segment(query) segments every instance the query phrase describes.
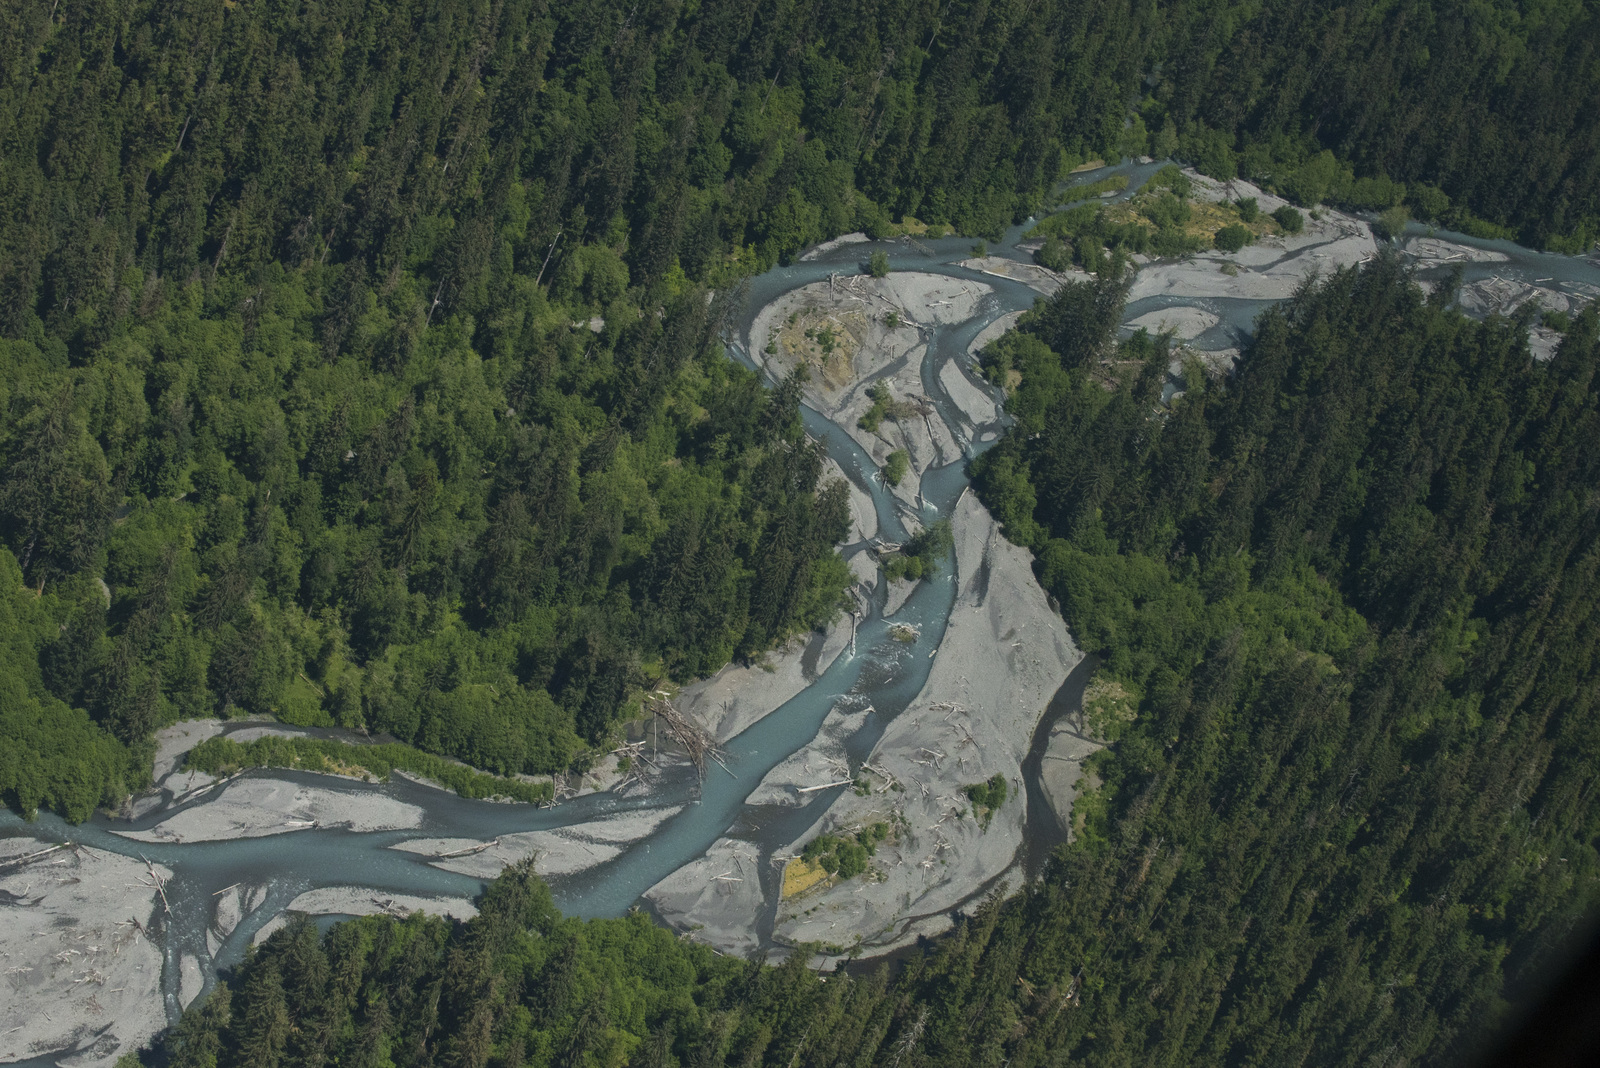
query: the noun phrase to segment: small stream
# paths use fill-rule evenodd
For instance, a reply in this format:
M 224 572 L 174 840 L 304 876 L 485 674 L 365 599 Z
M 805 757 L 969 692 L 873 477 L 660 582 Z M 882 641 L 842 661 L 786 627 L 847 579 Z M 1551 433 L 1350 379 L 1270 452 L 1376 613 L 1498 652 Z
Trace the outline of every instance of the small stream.
M 835 705 L 876 710 L 849 744 L 855 761 L 868 754 L 889 722 L 910 704 L 925 683 L 954 603 L 958 580 L 953 555 L 932 577 L 921 582 L 894 618 L 921 629 L 914 643 L 892 640 L 883 613 L 885 591 L 880 584 L 871 610 L 858 627 L 854 653 L 847 649 L 798 695 L 727 743 L 727 771 L 712 765 L 703 784 L 686 770 L 662 775 L 648 797 L 629 799 L 595 793 L 550 808 L 470 801 L 407 781 L 365 784 L 277 770 L 253 773 L 350 792 L 378 792 L 423 810 L 423 825 L 417 829 L 371 833 L 317 828 L 264 837 L 186 844 L 137 842 L 113 832 L 146 829 L 173 814 L 168 809 L 128 823 L 101 815 L 75 827 L 48 813 L 28 824 L 11 812 L 0 812 L 0 837 L 23 835 L 54 841 L 73 841 L 126 856 L 147 858 L 171 868 L 163 982 L 169 1020 L 179 1016 L 179 955 L 200 958 L 210 987 L 217 969 L 239 962 L 256 931 L 297 896 L 316 887 L 355 884 L 394 893 L 471 897 L 482 891 L 481 880 L 433 868 L 426 857 L 390 848 L 410 838 L 435 837 L 488 839 L 517 832 L 560 828 L 627 811 L 683 804 L 683 810 L 613 859 L 579 873 L 550 880 L 555 901 L 567 913 L 589 917 L 620 916 L 640 903 L 641 894 L 733 830 L 766 852 L 793 841 L 824 814 L 840 786 L 801 808 L 749 807 L 744 800 L 773 767 L 811 742 Z M 970 424 L 947 395 L 937 373 L 951 360 L 977 389 L 994 392 L 972 373 L 965 354 L 976 334 L 1001 315 L 1031 307 L 1038 294 L 1018 282 L 969 270 L 957 262 L 971 255 L 972 239 L 946 238 L 927 242 L 893 241 L 842 246 L 814 259 L 775 269 L 749 282 L 748 301 L 729 346 L 730 355 L 753 367 L 745 348 L 756 313 L 786 292 L 830 276 L 858 273 L 869 249 L 887 250 L 893 270 L 945 275 L 989 286 L 974 316 L 958 324 L 923 328 L 922 378 L 934 407 L 966 452 L 965 459 L 922 474 L 922 523 L 948 514 L 967 486 L 966 461 L 988 445 L 1002 426 Z M 1496 275 L 1539 284 L 1600 285 L 1600 268 L 1591 260 L 1534 253 L 1506 242 L 1486 242 L 1440 233 L 1450 241 L 1502 253 L 1509 262 L 1463 264 L 1466 281 Z M 877 466 L 845 431 L 810 408 L 802 408 L 803 423 L 856 486 L 871 496 L 884 539 L 905 540 L 901 506 L 876 477 Z M 1049 723 L 1079 698 L 1093 668 L 1092 657 L 1071 674 L 1037 734 L 1026 766 L 1031 834 L 1026 865 L 1031 876 L 1063 834 L 1051 814 L 1034 819 L 1043 800 L 1034 781 Z M 1171 303 L 1204 307 L 1222 319 L 1195 342 L 1201 348 L 1237 347 L 1268 300 L 1150 298 L 1127 308 L 1127 319 Z M 240 882 L 267 886 L 266 903 L 242 920 L 213 957 L 207 952 L 206 931 L 213 918 L 215 893 Z M 1126 164 L 1076 178 L 1085 183 L 1115 172 L 1130 174 L 1129 196 L 1159 165 Z M 1016 248 L 1026 224 L 1012 228 L 990 254 L 1025 260 L 1028 254 Z M 1448 272 L 1448 264 L 1423 271 L 1428 276 Z

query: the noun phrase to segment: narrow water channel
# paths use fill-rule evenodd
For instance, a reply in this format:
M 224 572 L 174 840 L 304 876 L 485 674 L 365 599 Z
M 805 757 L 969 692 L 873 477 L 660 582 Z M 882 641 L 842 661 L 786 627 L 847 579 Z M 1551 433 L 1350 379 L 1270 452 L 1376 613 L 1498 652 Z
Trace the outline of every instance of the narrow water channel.
M 727 743 L 727 771 L 714 766 L 702 784 L 686 772 L 664 776 L 649 797 L 627 800 L 607 794 L 589 795 L 551 808 L 469 801 L 403 780 L 379 785 L 335 781 L 338 790 L 380 793 L 422 809 L 425 819 L 418 829 L 372 833 L 316 828 L 266 837 L 186 844 L 136 842 L 113 832 L 145 829 L 173 814 L 167 810 L 130 823 L 99 815 L 76 827 L 48 814 L 29 824 L 10 812 L 0 813 L 0 837 L 25 835 L 149 859 L 174 870 L 168 889 L 171 911 L 163 939 L 164 983 L 169 1019 L 180 1014 L 177 962 L 184 953 L 206 961 L 208 987 L 217 968 L 237 963 L 259 928 L 301 893 L 318 887 L 353 884 L 393 893 L 472 897 L 483 888 L 480 880 L 434 868 L 424 857 L 390 847 L 416 837 L 489 838 L 520 832 L 561 828 L 632 810 L 682 804 L 683 810 L 609 861 L 551 883 L 557 904 L 569 913 L 591 917 L 622 915 L 653 885 L 704 851 L 734 826 L 756 841 L 789 842 L 827 811 L 829 795 L 804 809 L 754 810 L 744 800 L 773 767 L 811 742 L 835 705 L 876 710 L 850 744 L 856 759 L 867 754 L 886 726 L 922 689 L 952 610 L 959 577 L 952 559 L 919 585 L 894 618 L 920 628 L 915 642 L 892 641 L 882 613 L 884 590 L 858 629 L 854 651 L 843 652 L 807 689 Z M 972 317 L 958 324 L 924 328 L 923 383 L 938 413 L 967 452 L 965 459 L 922 475 L 923 522 L 949 512 L 967 486 L 965 462 L 992 441 L 1000 426 L 971 426 L 940 385 L 939 371 L 952 360 L 979 390 L 989 388 L 971 375 L 965 355 L 975 336 L 998 317 L 1033 306 L 1037 293 L 1018 282 L 969 270 L 957 262 L 971 255 L 971 239 L 948 238 L 924 243 L 897 241 L 870 246 L 888 251 L 892 268 L 981 282 L 990 289 Z M 1468 281 L 1492 275 L 1572 288 L 1600 287 L 1600 265 L 1577 257 L 1545 256 L 1505 242 L 1484 242 L 1441 233 L 1450 241 L 1504 255 L 1505 262 L 1461 264 Z M 766 273 L 750 282 L 743 316 L 729 342 L 730 356 L 750 363 L 744 345 L 760 309 L 793 289 L 839 274 L 856 274 L 868 246 L 857 244 Z M 856 486 L 871 496 L 883 538 L 902 541 L 906 533 L 898 505 L 876 476 L 877 466 L 843 429 L 807 407 L 804 424 Z M 1170 303 L 1206 307 L 1222 320 L 1196 342 L 1206 349 L 1238 344 L 1267 300 L 1150 298 L 1127 309 L 1129 319 Z M 213 955 L 207 952 L 206 929 L 213 919 L 214 893 L 241 882 L 267 886 L 267 901 L 237 927 Z M 1043 828 L 1029 850 L 1031 871 L 1062 834 Z M 992 254 L 1020 259 L 1021 225 L 1009 231 Z M 1154 165 L 1117 167 L 1134 179 L 1130 192 L 1156 169 Z M 1093 665 L 1073 673 L 1061 701 L 1080 691 Z M 328 779 L 273 770 L 270 778 L 330 785 Z M 1443 275 L 1449 264 L 1429 268 L 1424 275 Z M 1030 815 L 1038 802 L 1030 780 Z
M 489 838 L 526 831 L 557 829 L 632 810 L 682 804 L 684 809 L 612 860 L 550 883 L 557 903 L 568 913 L 590 917 L 622 915 L 652 886 L 697 856 L 741 819 L 791 838 L 826 810 L 826 802 L 782 813 L 746 812 L 745 799 L 774 766 L 812 741 L 829 711 L 841 701 L 876 710 L 853 744 L 865 752 L 923 687 L 955 599 L 954 559 L 918 586 L 894 619 L 918 626 L 921 636 L 911 644 L 890 639 L 879 600 L 857 631 L 855 651 L 842 653 L 807 689 L 727 743 L 727 772 L 715 766 L 702 784 L 686 773 L 665 776 L 648 797 L 626 800 L 605 794 L 589 795 L 551 808 L 469 801 L 403 780 L 374 785 L 335 780 L 339 791 L 379 793 L 422 809 L 425 819 L 416 830 L 363 833 L 321 827 L 264 837 L 195 843 L 137 842 L 114 832 L 146 829 L 173 815 L 167 809 L 130 822 L 99 815 L 76 827 L 46 813 L 30 824 L 11 813 L 0 814 L 0 837 L 24 834 L 151 860 L 173 869 L 168 888 L 171 912 L 163 938 L 168 1017 L 180 1012 L 177 962 L 183 954 L 211 961 L 207 976 L 238 961 L 260 927 L 307 889 L 354 884 L 389 893 L 475 897 L 482 881 L 433 867 L 421 856 L 391 848 L 416 837 Z M 994 290 L 971 320 L 926 331 L 925 377 L 936 407 L 961 441 L 977 438 L 938 384 L 937 370 L 947 360 L 961 360 L 979 330 L 1004 313 L 1029 307 L 1037 294 L 1018 283 L 977 274 L 952 262 L 968 256 L 971 242 L 949 239 L 920 247 L 898 242 L 889 245 L 892 267 L 983 281 Z M 875 475 L 877 466 L 843 430 L 807 407 L 803 423 L 850 479 L 874 501 L 882 537 L 903 541 L 907 533 L 894 499 Z M 745 360 L 743 340 L 758 310 L 783 293 L 838 273 L 856 274 L 863 246 L 856 245 L 755 278 L 729 354 Z M 206 951 L 206 928 L 212 923 L 216 892 L 240 882 L 267 886 L 267 900 L 234 930 L 213 956 Z M 967 485 L 964 460 L 923 475 L 924 521 L 948 512 Z M 329 786 L 325 778 L 277 770 L 247 774 Z

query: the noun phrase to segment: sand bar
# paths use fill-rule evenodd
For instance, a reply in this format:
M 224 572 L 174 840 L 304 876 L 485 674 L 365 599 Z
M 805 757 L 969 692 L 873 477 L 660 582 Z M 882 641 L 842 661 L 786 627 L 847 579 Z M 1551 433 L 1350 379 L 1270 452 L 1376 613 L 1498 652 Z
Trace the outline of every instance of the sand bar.
M 405 829 L 421 825 L 422 809 L 371 790 L 342 790 L 296 783 L 270 777 L 253 775 L 225 785 L 218 796 L 199 800 L 146 831 L 115 831 L 123 837 L 145 842 L 199 842 L 282 834 L 317 827 L 337 827 L 359 832 Z

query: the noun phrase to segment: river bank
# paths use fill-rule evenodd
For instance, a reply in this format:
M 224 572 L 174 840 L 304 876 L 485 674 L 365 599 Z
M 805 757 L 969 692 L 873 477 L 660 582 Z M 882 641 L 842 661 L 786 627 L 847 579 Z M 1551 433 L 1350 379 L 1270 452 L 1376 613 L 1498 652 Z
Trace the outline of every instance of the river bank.
M 946 564 L 955 593 L 927 677 L 908 706 L 867 737 L 877 711 L 863 696 L 847 695 L 830 708 L 813 740 L 773 768 L 745 800 L 750 809 L 819 809 L 793 836 L 763 832 L 727 837 L 646 892 L 658 918 L 725 952 L 745 953 L 769 939 L 780 945 L 809 941 L 881 953 L 948 926 L 950 912 L 1013 869 L 1020 858 L 1026 819 L 1020 800 L 979 821 L 963 790 L 998 775 L 1022 798 L 1021 766 L 1035 723 L 1080 656 L 1032 575 L 1029 553 L 1005 541 L 981 503 L 963 491 L 950 512 L 955 550 Z M 804 365 L 812 372 L 805 399 L 880 465 L 903 449 L 906 469 L 892 495 L 908 528 L 917 529 L 939 514 L 921 489 L 931 472 L 951 469 L 1000 417 L 993 391 L 969 373 L 976 340 L 938 349 L 942 329 L 972 322 L 996 295 L 991 285 L 913 271 L 883 279 L 834 277 L 791 290 L 755 314 L 748 347 L 774 379 Z M 865 878 L 817 883 L 801 896 L 784 899 L 783 867 L 819 834 L 852 832 L 878 824 L 894 827 Z M 883 619 L 896 619 L 918 584 L 882 582 L 882 568 L 858 556 L 851 560 L 877 572 L 875 603 Z M 1020 315 L 994 307 L 969 333 L 998 337 L 989 320 Z M 912 640 L 920 635 L 914 620 L 890 631 Z
M 927 243 L 885 242 L 894 271 L 884 280 L 861 275 L 859 242 L 845 243 L 753 282 L 754 301 L 730 346 L 775 379 L 807 361 L 806 426 L 828 449 L 825 476 L 849 482 L 852 528 L 844 551 L 857 580 L 850 613 L 751 664 L 732 665 L 681 690 L 674 702 L 725 748 L 727 767 L 709 766 L 705 782 L 657 736 L 632 736 L 660 766 L 642 779 L 609 757 L 561 787 L 556 807 L 474 802 L 396 776 L 389 784 L 263 769 L 222 781 L 180 769 L 183 753 L 215 734 L 297 733 L 281 724 L 193 722 L 163 732 L 156 756 L 157 791 L 75 828 L 50 817 L 0 822 L 0 858 L 70 841 L 89 846 L 48 907 L 76 923 L 41 929 L 26 869 L 1 867 L 0 943 L 29 1018 L 0 1049 L 0 1061 L 32 1059 L 69 1048 L 85 1050 L 72 1063 L 101 1064 L 139 1040 L 165 1025 L 227 965 L 298 912 L 334 915 L 419 908 L 455 915 L 505 865 L 533 854 L 561 908 L 582 915 L 618 915 L 643 900 L 668 924 L 732 953 L 751 954 L 805 941 L 875 955 L 946 926 L 949 916 L 1002 881 L 1022 879 L 1023 843 L 1065 834 L 1085 761 L 1099 744 L 1045 710 L 1080 656 L 1033 578 L 1027 552 L 1009 544 L 964 485 L 963 464 L 1001 431 L 1000 395 L 972 372 L 972 357 L 1031 306 L 1045 280 L 1031 271 L 969 267 L 970 239 Z M 1182 346 L 1224 372 L 1244 346 L 1253 317 L 1312 273 L 1358 262 L 1378 248 L 1364 219 L 1326 212 L 1298 240 L 1139 266 L 1124 327 L 1171 331 Z M 1514 310 L 1531 300 L 1574 310 L 1600 292 L 1600 272 L 1567 260 L 1414 228 L 1401 246 L 1430 286 L 1463 269 L 1462 306 L 1477 315 Z M 881 822 L 891 828 L 864 873 L 783 896 L 783 867 L 820 834 L 851 834 Z M 83 996 L 94 981 L 51 961 L 70 927 L 92 933 L 85 945 L 110 945 L 123 919 L 136 919 L 151 936 L 114 954 L 133 970 L 114 1003 Z M 938 572 L 920 582 L 886 582 L 873 539 L 897 543 L 939 518 L 951 518 L 956 547 Z M 985 818 L 965 789 L 999 776 L 1009 797 Z M 992 253 L 1012 265 L 1028 258 L 1017 228 Z M 162 875 L 170 906 L 140 881 L 144 854 Z M 884 486 L 881 469 L 902 450 L 908 467 L 899 487 Z M 888 392 L 876 429 L 867 429 L 877 384 Z M 1201 188 L 1204 196 L 1249 195 L 1239 184 Z M 1535 355 L 1555 341 L 1535 331 Z
M 823 802 L 820 818 L 797 837 L 769 848 L 748 839 L 727 838 L 646 894 L 660 918 L 727 953 L 752 949 L 752 914 L 773 916 L 771 938 L 779 944 L 820 943 L 835 953 L 885 953 L 949 926 L 951 913 L 1007 876 L 1017 880 L 1028 816 L 1021 770 L 1035 723 L 1081 657 L 1032 573 L 1029 553 L 1005 540 L 987 510 L 968 492 L 951 512 L 958 594 L 927 680 L 909 707 L 892 720 L 869 754 L 852 754 L 851 741 L 867 723 L 870 708 L 842 703 L 831 710 L 814 743 L 770 771 L 747 804 L 798 807 Z M 851 880 L 825 880 L 799 895 L 783 897 L 783 868 L 820 834 L 852 834 L 880 823 L 892 828 L 865 874 Z M 1010 802 L 981 817 L 964 790 L 996 776 L 1008 782 Z M 724 871 L 731 858 L 740 858 L 737 874 Z
M 853 833 L 881 821 L 896 827 L 860 880 L 842 880 L 780 902 L 773 937 L 788 944 L 811 941 L 884 953 L 949 926 L 951 913 L 1008 874 L 1016 879 L 1027 822 L 1021 767 L 1036 722 L 1081 656 L 1033 575 L 1030 553 L 1004 539 L 986 509 L 968 492 L 952 514 L 959 593 L 930 676 L 910 708 L 896 718 L 861 766 L 867 790 L 842 792 L 816 826 L 815 833 Z M 997 776 L 1008 784 L 1008 801 L 992 813 L 981 814 L 965 790 Z M 791 842 L 787 853 L 800 853 L 813 832 Z
M 962 395 L 974 412 L 966 426 L 951 427 L 934 409 L 931 384 L 923 381 L 922 368 L 933 329 L 972 320 L 981 302 L 995 293 L 988 284 L 928 272 L 906 271 L 876 279 L 862 274 L 836 275 L 792 290 L 758 311 L 749 332 L 749 352 L 773 378 L 782 379 L 803 366 L 809 372 L 803 394 L 808 405 L 854 440 L 881 469 L 896 452 L 905 452 L 908 463 L 899 482 L 888 487 L 900 505 L 900 517 L 914 528 L 921 526 L 921 478 L 924 471 L 959 461 L 971 436 L 971 418 L 992 422 L 999 414 L 972 395 L 984 396 L 968 384 Z

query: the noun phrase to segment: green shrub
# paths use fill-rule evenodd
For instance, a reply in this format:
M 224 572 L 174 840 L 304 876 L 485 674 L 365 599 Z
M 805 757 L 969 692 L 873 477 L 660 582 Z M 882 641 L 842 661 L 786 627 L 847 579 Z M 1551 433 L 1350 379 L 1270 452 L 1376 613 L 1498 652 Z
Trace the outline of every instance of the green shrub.
M 867 392 L 874 402 L 858 421 L 858 425 L 870 433 L 876 433 L 891 404 L 891 396 L 886 385 L 880 381 L 872 384 Z
M 1072 250 L 1070 245 L 1059 237 L 1051 235 L 1039 250 L 1035 251 L 1033 258 L 1036 263 L 1052 271 L 1063 272 L 1072 266 Z
M 1275 221 L 1286 233 L 1297 234 L 1303 231 L 1305 219 L 1301 212 L 1292 206 L 1284 205 L 1273 212 L 1272 216 Z
M 1227 253 L 1237 252 L 1251 242 L 1253 235 L 1247 227 L 1240 224 L 1231 224 L 1220 229 L 1214 236 L 1214 244 L 1220 250 Z
M 918 581 L 924 576 L 924 566 L 921 557 L 896 554 L 888 558 L 884 564 L 886 579 L 891 582 L 901 580 Z
M 882 250 L 875 250 L 869 255 L 868 271 L 873 278 L 881 278 L 886 277 L 890 269 L 887 253 Z
M 1237 174 L 1237 164 L 1232 145 L 1233 138 L 1222 131 L 1200 127 L 1189 131 L 1182 137 L 1180 151 L 1193 161 L 1194 169 L 1206 176 L 1223 181 L 1232 180 Z
M 1151 140 L 1151 155 L 1157 159 L 1163 159 L 1171 157 L 1177 151 L 1179 140 L 1176 125 L 1172 117 L 1168 115 L 1165 119 L 1162 126 L 1154 135 Z
M 1167 189 L 1180 198 L 1187 198 L 1192 188 L 1192 181 L 1176 164 L 1168 164 L 1160 169 L 1147 180 L 1145 190 Z
M 1099 225 L 1104 211 L 1104 205 L 1090 203 L 1080 205 L 1046 216 L 1023 235 L 1030 239 L 1054 236 L 1065 238 L 1075 238 L 1081 234 L 1089 233 Z
M 1281 184 L 1285 194 L 1297 203 L 1309 208 L 1332 196 L 1336 199 L 1338 194 L 1349 179 L 1345 172 L 1348 168 L 1342 168 L 1331 151 L 1325 150 L 1298 166 Z
M 857 227 L 872 240 L 879 240 L 892 236 L 893 228 L 888 213 L 859 194 L 856 198 L 857 204 Z
M 998 773 L 989 779 L 983 782 L 966 786 L 964 792 L 975 805 L 982 808 L 995 809 L 1001 807 L 1007 798 L 1008 784 L 1004 776 Z
M 1204 237 L 1191 235 L 1176 227 L 1166 227 L 1153 234 L 1147 244 L 1146 252 L 1159 258 L 1175 258 L 1204 249 L 1207 243 Z M 1111 252 L 1097 267 L 1096 273 L 1108 278 L 1116 278 L 1125 267 L 1127 249 L 1119 247 Z
M 1510 228 L 1482 219 L 1463 209 L 1459 209 L 1445 220 L 1445 225 L 1473 237 L 1494 240 L 1513 240 L 1516 236 L 1515 231 Z
M 1140 205 L 1141 212 L 1157 226 L 1158 230 L 1176 230 L 1186 224 L 1191 218 L 1192 210 L 1188 200 L 1168 191 Z
M 942 519 L 935 522 L 906 543 L 905 552 L 922 557 L 934 564 L 948 554 L 953 546 L 953 536 L 950 520 Z
M 1069 202 L 1089 200 L 1102 197 L 1106 194 L 1120 192 L 1126 189 L 1130 183 L 1126 175 L 1119 174 L 1088 184 L 1070 187 L 1065 191 Z
M 1149 149 L 1150 137 L 1142 116 L 1135 113 L 1128 122 L 1120 137 L 1117 151 L 1120 156 L 1131 158 L 1145 155 Z
M 1413 185 L 1408 188 L 1407 202 L 1412 208 L 1418 218 L 1431 221 L 1441 220 L 1451 209 L 1451 198 L 1435 185 Z
M 1581 220 L 1571 233 L 1563 234 L 1552 233 L 1546 236 L 1544 246 L 1546 251 L 1570 255 L 1578 255 L 1585 254 L 1595 247 L 1597 234 L 1600 234 L 1600 223 L 1593 219 Z
M 841 879 L 849 879 L 866 871 L 869 858 L 875 855 L 876 845 L 887 838 L 890 831 L 888 823 L 878 822 L 854 834 L 837 835 L 831 834 L 819 835 L 806 845 L 801 855 L 805 861 L 817 864 L 825 870 Z
M 1406 225 L 1410 220 L 1410 214 L 1404 206 L 1396 205 L 1385 210 L 1374 224 L 1374 230 L 1382 238 L 1391 240 L 1397 238 L 1403 234 Z
M 816 331 L 815 337 L 825 357 L 830 356 L 837 346 L 837 335 L 831 325 L 825 325 Z
M 909 456 L 906 450 L 900 449 L 893 452 L 889 455 L 883 469 L 884 478 L 888 485 L 897 487 L 909 469 Z
M 1398 205 L 1405 199 L 1407 191 L 1405 184 L 1393 181 L 1383 176 L 1357 179 L 1342 195 L 1341 201 L 1354 208 L 1381 212 Z
M 924 576 L 936 572 L 940 563 L 949 553 L 954 543 L 949 520 L 939 520 L 911 539 L 904 545 L 900 553 L 890 557 L 884 564 L 886 577 L 891 581 L 902 579 L 919 580 Z
M 1007 780 L 1003 774 L 997 773 L 986 781 L 964 787 L 964 792 L 974 806 L 975 814 L 986 829 L 994 813 L 1006 803 L 1009 791 Z
M 1243 222 L 1252 223 L 1258 218 L 1260 213 L 1257 199 L 1253 197 L 1244 197 L 1235 201 L 1235 205 Z

